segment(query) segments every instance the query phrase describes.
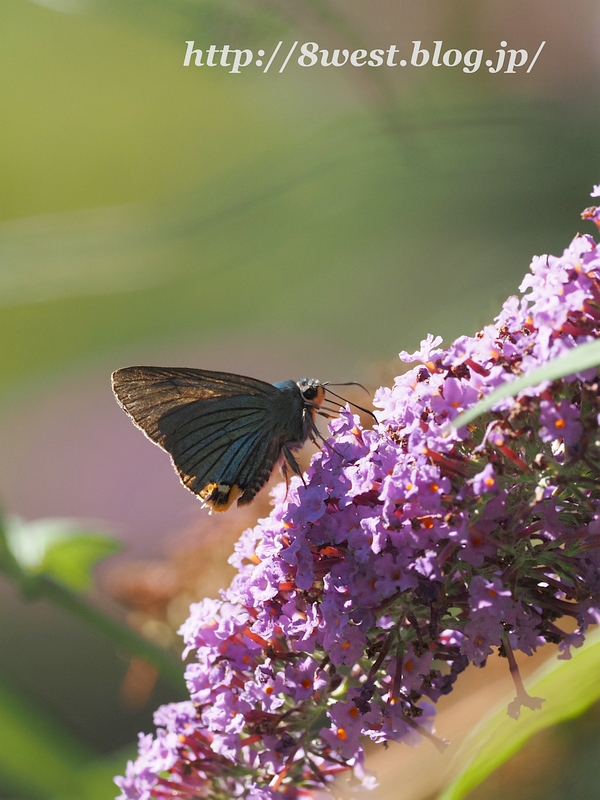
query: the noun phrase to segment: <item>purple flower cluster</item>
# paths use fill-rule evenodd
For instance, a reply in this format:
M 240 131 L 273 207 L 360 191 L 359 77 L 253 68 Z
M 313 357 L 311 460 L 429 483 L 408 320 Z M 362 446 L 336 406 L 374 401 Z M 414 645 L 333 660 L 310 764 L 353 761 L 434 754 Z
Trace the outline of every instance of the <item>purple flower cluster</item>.
M 347 408 L 330 426 L 332 438 L 314 458 L 303 485 L 298 479 L 276 489 L 273 513 L 243 534 L 231 559 L 239 573 L 221 599 L 196 603 L 180 633 L 197 660 L 186 668 L 191 701 L 162 707 L 156 714 L 157 733 L 140 737 L 139 757 L 117 781 L 124 798 L 239 798 L 271 800 L 311 797 L 349 767 L 365 782 L 361 740 L 419 742 L 424 736 L 436 742 L 432 727 L 435 704 L 470 662 L 482 667 L 495 648 L 507 659 L 518 693 L 508 712 L 516 716 L 522 704 L 536 709 L 542 700 L 527 696 L 519 679 L 514 652 L 532 653 L 544 642 L 558 643 L 563 659 L 582 643 L 586 627 L 600 618 L 599 380 L 596 370 L 537 386 L 503 402 L 476 423 L 454 431 L 448 422 L 495 388 L 580 344 L 600 337 L 600 248 L 590 236 L 580 235 L 560 257 L 536 257 L 521 287 L 522 298 L 509 297 L 496 321 L 474 337 L 460 337 L 446 350 L 430 335 L 415 354 L 401 353 L 402 361 L 419 363 L 374 397 L 379 424 L 367 431 Z M 575 633 L 565 633 L 556 622 L 566 615 L 578 621 Z M 596 209 L 588 209 L 588 219 L 600 219 Z

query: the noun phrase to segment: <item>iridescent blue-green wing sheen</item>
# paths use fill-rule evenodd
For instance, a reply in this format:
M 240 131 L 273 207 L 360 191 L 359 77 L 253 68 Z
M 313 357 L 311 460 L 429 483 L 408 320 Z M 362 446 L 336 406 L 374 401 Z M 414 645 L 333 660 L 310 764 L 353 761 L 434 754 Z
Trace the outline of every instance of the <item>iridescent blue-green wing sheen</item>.
M 113 376 L 113 388 L 119 403 L 149 438 L 168 452 L 183 484 L 214 510 L 226 510 L 237 497 L 241 503 L 249 502 L 268 478 L 282 448 L 276 441 L 276 409 L 281 396 L 280 390 L 270 384 L 243 376 L 201 370 L 148 367 L 131 367 L 116 371 Z
M 192 491 L 202 496 L 206 485 L 215 483 L 219 486 L 237 487 L 243 493 L 250 481 L 250 477 L 259 470 L 261 457 L 266 453 L 272 434 L 272 424 L 269 401 L 264 402 L 262 408 L 256 405 L 251 408 L 247 408 L 248 396 L 241 396 L 214 402 L 200 402 L 184 409 L 178 414 L 177 427 L 166 437 L 164 446 L 168 451 L 186 486 Z

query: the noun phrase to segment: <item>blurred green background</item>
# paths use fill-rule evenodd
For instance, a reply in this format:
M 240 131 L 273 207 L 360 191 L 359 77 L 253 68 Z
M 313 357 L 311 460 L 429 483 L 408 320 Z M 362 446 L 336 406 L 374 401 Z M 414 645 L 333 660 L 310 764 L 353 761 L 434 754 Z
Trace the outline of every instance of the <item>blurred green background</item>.
M 237 371 L 272 381 L 308 375 L 336 381 L 363 380 L 372 389 L 390 376 L 397 351 L 414 349 L 429 332 L 451 339 L 487 324 L 519 284 L 533 254 L 561 251 L 584 224 L 578 218 L 600 176 L 600 9 L 596 0 L 369 0 L 1 0 L 0 21 L 0 501 L 5 513 L 25 518 L 78 517 L 122 540 L 126 559 L 160 556 L 166 538 L 203 520 L 198 503 L 181 489 L 166 459 L 131 426 L 110 395 L 109 372 L 131 363 L 183 365 Z M 26 602 L 9 582 L 1 580 L 0 749 L 13 756 L 0 757 L 0 797 L 112 797 L 111 775 L 123 767 L 121 748 L 131 747 L 138 729 L 150 730 L 152 708 L 183 696 L 162 679 L 144 709 L 128 710 L 118 701 L 129 658 L 102 635 L 44 601 Z M 285 73 L 182 67 L 186 40 L 201 48 L 212 44 L 270 50 L 277 41 L 315 41 L 324 48 L 411 48 L 413 39 L 432 50 L 434 39 L 459 49 L 482 48 L 492 57 L 501 40 L 534 53 L 543 39 L 547 44 L 531 74 L 466 74 L 458 68 L 357 69 L 289 66 Z M 124 616 L 113 600 L 96 588 L 91 600 L 109 615 Z M 15 739 L 15 718 L 25 720 L 23 740 Z M 47 763 L 37 779 L 27 764 Z M 68 764 L 77 764 L 85 779 L 75 778 Z M 40 731 L 37 745 L 26 736 Z

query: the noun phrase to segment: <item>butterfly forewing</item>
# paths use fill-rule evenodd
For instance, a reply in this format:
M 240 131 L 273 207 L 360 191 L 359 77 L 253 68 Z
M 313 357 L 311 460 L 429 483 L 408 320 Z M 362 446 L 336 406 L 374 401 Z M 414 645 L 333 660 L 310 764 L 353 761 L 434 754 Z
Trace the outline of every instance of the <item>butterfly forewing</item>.
M 276 411 L 281 399 L 281 391 L 268 383 L 238 375 L 182 368 L 131 367 L 116 371 L 113 375 L 113 389 L 120 404 L 147 436 L 168 452 L 185 486 L 205 500 L 206 504 L 217 510 L 225 510 L 237 496 L 240 504 L 249 502 L 266 481 L 281 451 L 277 429 Z
M 163 432 L 169 429 L 168 419 L 171 413 L 176 413 L 182 406 L 197 401 L 221 400 L 225 398 L 247 395 L 266 399 L 275 397 L 278 393 L 275 387 L 265 382 L 232 374 L 185 368 L 129 367 L 113 372 L 113 389 L 120 403 L 137 425 L 143 429 L 153 440 L 158 442 Z M 157 427 L 161 421 L 161 430 Z

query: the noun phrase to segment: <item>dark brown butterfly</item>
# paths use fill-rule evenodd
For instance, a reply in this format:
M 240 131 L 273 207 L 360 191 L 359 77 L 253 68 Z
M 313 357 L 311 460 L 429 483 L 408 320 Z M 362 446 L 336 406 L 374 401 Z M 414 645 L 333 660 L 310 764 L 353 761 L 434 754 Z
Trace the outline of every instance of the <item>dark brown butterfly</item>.
M 287 480 L 287 467 L 302 478 L 300 468 L 293 454 L 309 438 L 316 442 L 320 435 L 315 424 L 315 413 L 330 415 L 320 410 L 326 393 L 325 386 L 315 379 L 288 380 L 273 385 L 253 378 L 233 374 L 196 369 L 135 366 L 117 370 L 112 376 L 113 390 L 119 403 L 141 430 L 155 443 L 168 452 L 183 484 L 200 498 L 211 511 L 226 511 L 237 498 L 238 505 L 248 504 L 269 478 L 275 465 L 280 462 Z

